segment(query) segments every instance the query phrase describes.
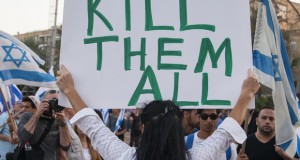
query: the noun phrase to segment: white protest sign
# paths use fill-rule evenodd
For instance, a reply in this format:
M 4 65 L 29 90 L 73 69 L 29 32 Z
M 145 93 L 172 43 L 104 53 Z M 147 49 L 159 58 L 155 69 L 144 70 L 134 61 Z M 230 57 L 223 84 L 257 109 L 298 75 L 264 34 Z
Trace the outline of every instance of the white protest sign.
M 172 100 L 182 107 L 191 108 L 232 108 L 238 99 L 243 81 L 246 77 L 248 68 L 252 68 L 252 54 L 251 47 L 249 1 L 236 0 L 124 0 L 65 0 L 61 53 L 60 63 L 65 65 L 71 72 L 80 95 L 89 107 L 130 108 L 149 102 L 155 99 Z

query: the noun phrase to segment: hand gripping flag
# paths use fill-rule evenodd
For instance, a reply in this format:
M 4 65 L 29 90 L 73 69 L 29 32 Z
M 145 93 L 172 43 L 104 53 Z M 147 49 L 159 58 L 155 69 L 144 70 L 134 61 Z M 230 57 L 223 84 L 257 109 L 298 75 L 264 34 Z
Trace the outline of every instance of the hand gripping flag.
M 293 78 L 284 41 L 279 26 L 274 8 L 269 0 L 259 0 L 259 4 L 255 34 L 253 48 L 253 59 L 260 83 L 272 89 L 272 95 L 274 103 L 275 113 L 275 121 L 276 143 L 285 150 L 287 154 L 293 157 L 296 151 L 297 141 L 294 127 L 299 122 L 298 107 Z
M 51 87 L 56 87 L 56 79 L 52 75 L 48 74 L 38 66 L 44 64 L 44 61 L 28 47 L 16 38 L 0 30 L 0 62 L 1 60 L 0 67 L 0 82 L 7 85 L 12 84 L 19 84 L 35 86 Z

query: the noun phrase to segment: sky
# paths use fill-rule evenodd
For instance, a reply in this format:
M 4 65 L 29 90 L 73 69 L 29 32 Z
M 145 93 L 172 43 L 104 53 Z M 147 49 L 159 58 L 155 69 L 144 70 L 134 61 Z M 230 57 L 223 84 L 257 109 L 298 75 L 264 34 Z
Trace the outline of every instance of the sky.
M 42 30 L 50 28 L 49 22 L 49 18 L 50 1 L 53 1 L 55 4 L 55 0 L 0 0 L 0 30 L 1 30 L 12 35 L 16 35 L 19 31 L 20 34 L 24 33 L 38 30 Z M 57 21 L 57 25 L 62 25 L 63 10 L 63 6 L 64 0 L 58 0 L 58 11 L 57 15 L 58 17 Z M 53 19 L 51 25 L 53 26 L 54 22 Z

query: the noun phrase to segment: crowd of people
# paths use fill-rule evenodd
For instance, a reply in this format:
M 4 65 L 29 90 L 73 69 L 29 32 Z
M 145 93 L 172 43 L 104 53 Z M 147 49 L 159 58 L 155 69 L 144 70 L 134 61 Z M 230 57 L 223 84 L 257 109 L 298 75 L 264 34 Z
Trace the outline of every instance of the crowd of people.
M 0 115 L 0 160 L 10 159 L 51 160 L 124 160 L 201 160 L 207 159 L 234 160 L 291 159 L 281 148 L 275 145 L 275 119 L 273 106 L 267 106 L 259 111 L 257 117 L 251 117 L 257 126 L 257 130 L 246 134 L 241 127 L 247 113 L 249 104 L 260 86 L 254 73 L 250 71 L 248 77 L 244 80 L 239 98 L 233 109 L 229 113 L 223 110 L 211 109 L 180 109 L 174 102 L 167 100 L 155 100 L 147 104 L 144 108 L 136 109 L 124 120 L 120 113 L 121 109 L 112 109 L 105 125 L 100 111 L 89 108 L 81 98 L 74 85 L 72 76 L 65 66 L 62 66 L 60 71 L 58 71 L 57 84 L 59 88 L 69 99 L 71 107 L 62 108 L 53 102 L 57 101 L 59 92 L 55 90 L 46 91 L 41 101 L 33 96 L 23 97 L 22 102 L 15 103 L 13 109 L 14 121 L 9 120 L 9 116 L 6 111 Z M 124 134 L 130 129 L 130 140 L 128 145 L 124 141 Z M 13 129 L 13 123 L 17 124 L 17 129 Z

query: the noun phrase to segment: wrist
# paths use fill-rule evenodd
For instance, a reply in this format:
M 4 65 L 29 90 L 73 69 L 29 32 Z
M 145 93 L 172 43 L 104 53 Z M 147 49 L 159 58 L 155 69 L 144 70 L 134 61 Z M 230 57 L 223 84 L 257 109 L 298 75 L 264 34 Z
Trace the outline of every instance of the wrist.
M 68 98 L 71 94 L 72 96 L 72 93 L 76 92 L 76 90 L 73 86 L 72 88 L 66 89 L 65 88 L 64 93 Z
M 65 127 L 66 126 L 66 122 L 59 122 L 57 123 L 59 127 Z

